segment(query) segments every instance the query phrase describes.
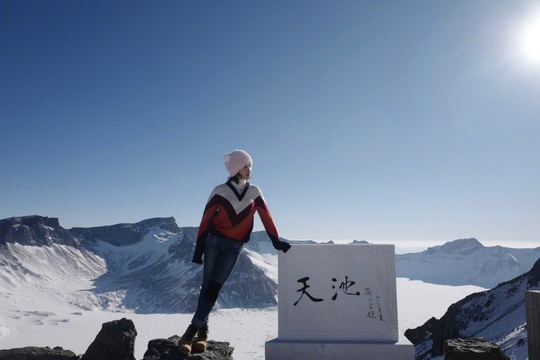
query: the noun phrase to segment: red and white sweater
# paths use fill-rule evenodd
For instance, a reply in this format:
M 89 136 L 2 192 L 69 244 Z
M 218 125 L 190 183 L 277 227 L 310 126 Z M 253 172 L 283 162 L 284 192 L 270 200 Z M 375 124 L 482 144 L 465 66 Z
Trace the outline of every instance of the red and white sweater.
M 241 241 L 245 243 L 249 241 L 251 233 L 253 229 L 255 212 L 258 212 L 263 225 L 272 242 L 279 241 L 279 236 L 261 190 L 255 185 L 248 183 L 237 185 L 230 180 L 214 188 L 205 207 L 197 237 L 196 247 L 193 259 L 194 263 L 202 263 L 206 240 L 208 234 L 219 234 L 225 237 Z M 238 189 L 244 184 L 242 191 Z

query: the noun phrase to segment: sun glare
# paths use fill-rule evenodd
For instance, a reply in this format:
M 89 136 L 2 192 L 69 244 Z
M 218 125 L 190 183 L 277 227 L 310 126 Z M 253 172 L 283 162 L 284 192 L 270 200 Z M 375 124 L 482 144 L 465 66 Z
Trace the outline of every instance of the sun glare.
M 524 27 L 523 32 L 521 36 L 521 50 L 527 59 L 527 60 L 540 63 L 540 13 L 537 13 L 535 17 L 529 20 Z

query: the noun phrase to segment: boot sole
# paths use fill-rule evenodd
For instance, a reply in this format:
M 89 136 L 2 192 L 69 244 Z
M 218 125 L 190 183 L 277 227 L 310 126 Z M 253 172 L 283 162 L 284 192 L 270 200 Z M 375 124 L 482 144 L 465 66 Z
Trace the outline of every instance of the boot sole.
M 187 356 L 191 355 L 192 349 L 194 348 L 189 348 L 189 349 L 185 347 L 180 345 L 178 348 L 181 353 Z
M 200 344 L 194 343 L 192 346 L 192 352 L 194 352 L 201 353 L 206 351 L 207 345 Z

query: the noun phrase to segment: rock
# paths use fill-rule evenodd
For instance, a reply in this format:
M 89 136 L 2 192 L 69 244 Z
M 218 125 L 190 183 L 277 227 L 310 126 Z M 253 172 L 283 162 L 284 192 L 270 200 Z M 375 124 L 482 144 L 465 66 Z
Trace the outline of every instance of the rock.
M 83 356 L 81 360 L 135 360 L 134 354 L 135 340 L 137 333 L 133 322 L 128 319 L 124 318 L 122 319 L 104 323 L 101 330 L 96 337 Z
M 188 356 L 187 356 L 179 352 L 178 344 L 181 336 L 175 335 L 167 339 L 157 339 L 151 340 L 148 344 L 148 348 L 144 355 L 143 360 L 181 360 L 185 359 L 194 360 L 233 360 L 232 355 L 234 348 L 227 342 L 218 342 L 210 340 L 207 343 L 207 349 L 205 352 Z
M 134 353 L 135 340 L 137 332 L 131 320 L 123 318 L 119 320 L 104 323 L 100 332 L 82 357 L 77 355 L 71 351 L 58 347 L 51 349 L 47 347 L 30 347 L 0 350 L 0 360 L 135 360 Z M 167 339 L 155 339 L 150 341 L 143 360 L 233 360 L 232 355 L 234 348 L 227 342 L 208 341 L 206 352 L 186 356 L 180 353 L 178 346 L 181 336 L 175 335 Z
M 78 360 L 81 358 L 71 351 L 62 349 L 61 347 L 56 347 L 52 349 L 48 347 L 25 347 L 23 348 L 10 349 L 4 350 L 0 350 L 0 360 Z
M 483 338 L 477 338 L 463 339 L 457 338 L 459 339 L 449 339 L 444 342 L 444 360 L 510 360 L 495 343 Z

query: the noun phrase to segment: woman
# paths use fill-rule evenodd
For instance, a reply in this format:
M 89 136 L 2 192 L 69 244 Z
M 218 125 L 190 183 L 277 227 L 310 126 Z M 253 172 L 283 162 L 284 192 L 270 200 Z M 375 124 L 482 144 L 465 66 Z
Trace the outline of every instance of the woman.
M 203 281 L 199 297 L 197 309 L 190 324 L 180 341 L 180 351 L 188 356 L 193 351 L 200 352 L 205 351 L 208 337 L 208 317 L 218 297 L 220 290 L 234 268 L 244 243 L 248 243 L 253 227 L 255 211 L 257 212 L 275 248 L 286 252 L 291 246 L 287 243 L 279 240 L 279 236 L 268 208 L 261 191 L 258 187 L 248 182 L 251 177 L 251 171 L 253 163 L 251 156 L 243 150 L 235 150 L 224 156 L 226 168 L 230 176 L 227 182 L 216 187 L 212 192 L 206 205 L 198 232 L 195 251 L 192 262 L 202 265 L 204 256 Z

